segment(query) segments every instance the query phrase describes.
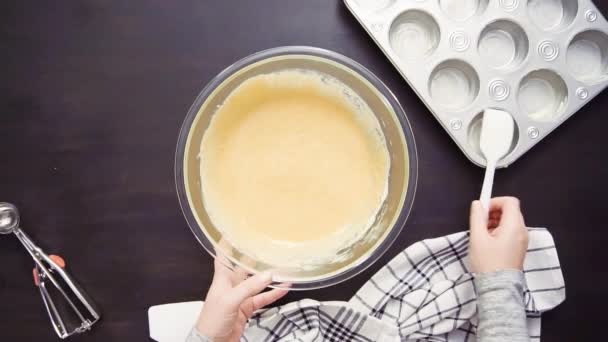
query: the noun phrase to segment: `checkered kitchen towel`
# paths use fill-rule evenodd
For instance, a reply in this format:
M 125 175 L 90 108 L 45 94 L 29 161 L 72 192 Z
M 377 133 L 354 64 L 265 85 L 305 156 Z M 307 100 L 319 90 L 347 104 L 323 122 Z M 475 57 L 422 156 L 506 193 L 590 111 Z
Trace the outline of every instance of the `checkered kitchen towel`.
M 421 241 L 407 248 L 371 278 L 355 295 L 349 302 L 320 302 L 312 300 L 303 300 L 261 312 L 251 319 L 242 340 L 247 341 L 356 341 L 360 342 L 421 340 L 426 341 L 474 341 L 477 323 L 476 312 L 476 294 L 468 263 L 468 234 L 463 232 L 439 238 Z M 549 232 L 542 228 L 529 228 L 529 245 L 524 267 L 526 283 L 525 298 L 529 333 L 532 340 L 540 341 L 540 316 L 542 312 L 552 309 L 565 299 L 565 285 L 553 239 Z

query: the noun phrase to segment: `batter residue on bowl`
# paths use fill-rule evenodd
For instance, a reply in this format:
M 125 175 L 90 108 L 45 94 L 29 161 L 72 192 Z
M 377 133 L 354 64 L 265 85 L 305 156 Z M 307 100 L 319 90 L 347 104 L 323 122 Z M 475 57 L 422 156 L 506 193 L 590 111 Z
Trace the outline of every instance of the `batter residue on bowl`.
M 244 82 L 230 94 L 215 113 L 202 141 L 200 159 L 200 167 L 203 198 L 211 219 L 227 240 L 243 253 L 257 260 L 279 267 L 310 267 L 340 258 L 338 251 L 362 238 L 373 223 L 386 197 L 390 159 L 383 135 L 378 121 L 367 104 L 345 85 L 332 77 L 311 71 L 293 69 L 253 77 Z

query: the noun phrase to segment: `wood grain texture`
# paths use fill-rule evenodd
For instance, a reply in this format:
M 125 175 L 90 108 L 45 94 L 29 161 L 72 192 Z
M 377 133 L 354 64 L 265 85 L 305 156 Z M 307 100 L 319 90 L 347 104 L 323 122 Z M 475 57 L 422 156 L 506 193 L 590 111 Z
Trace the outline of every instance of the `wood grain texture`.
M 337 51 L 367 66 L 391 87 L 409 115 L 417 141 L 420 161 L 420 180 L 414 209 L 403 233 L 381 260 L 356 278 L 328 289 L 288 295 L 285 302 L 308 297 L 320 300 L 346 300 L 387 261 L 414 241 L 466 229 L 469 202 L 479 194 L 483 171 L 468 161 L 339 0 L 179 1 L 143 0 L 119 1 L 88 0 L 44 1 L 21 0 L 0 2 L 0 144 L 2 148 L 0 168 L 0 200 L 13 202 L 21 209 L 23 226 L 42 247 L 65 258 L 69 268 L 103 309 L 104 319 L 90 333 L 73 339 L 77 341 L 145 341 L 148 335 L 146 311 L 153 304 L 199 299 L 206 291 L 212 275 L 212 260 L 195 241 L 180 213 L 173 182 L 173 161 L 177 134 L 186 111 L 204 85 L 227 65 L 255 51 L 283 45 L 312 45 Z M 543 341 L 592 340 L 606 319 L 602 313 L 608 305 L 608 277 L 604 271 L 608 253 L 608 213 L 604 196 L 608 186 L 608 162 L 605 158 L 608 93 L 602 94 L 507 170 L 497 173 L 495 194 L 520 196 L 528 225 L 549 227 L 554 234 L 566 278 L 568 301 L 543 317 Z M 56 341 L 31 277 L 32 262 L 14 237 L 0 238 L 0 341 Z M 608 14 L 608 1 L 597 1 L 598 6 Z

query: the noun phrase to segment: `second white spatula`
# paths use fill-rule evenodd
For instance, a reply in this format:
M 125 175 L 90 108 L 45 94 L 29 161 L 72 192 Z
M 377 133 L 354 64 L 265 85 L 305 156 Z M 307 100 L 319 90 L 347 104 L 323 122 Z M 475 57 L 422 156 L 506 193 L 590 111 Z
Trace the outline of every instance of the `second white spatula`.
M 487 214 L 489 211 L 489 205 L 491 197 L 495 170 L 497 164 L 509 151 L 513 141 L 514 123 L 512 116 L 505 111 L 493 109 L 487 109 L 484 113 L 480 137 L 480 148 L 486 160 L 486 170 L 480 200 Z

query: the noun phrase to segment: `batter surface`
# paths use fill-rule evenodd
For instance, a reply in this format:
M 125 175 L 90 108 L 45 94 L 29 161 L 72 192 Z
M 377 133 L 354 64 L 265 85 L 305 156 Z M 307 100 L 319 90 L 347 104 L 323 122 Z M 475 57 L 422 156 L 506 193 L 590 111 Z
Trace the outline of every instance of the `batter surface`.
M 215 113 L 201 145 L 200 168 L 204 201 L 212 221 L 230 242 L 241 251 L 261 261 L 277 266 L 304 267 L 337 258 L 338 250 L 361 238 L 373 222 L 386 196 L 390 160 L 378 121 L 369 108 L 354 92 L 338 81 L 326 75 L 300 70 L 289 70 L 250 78 L 234 90 Z

